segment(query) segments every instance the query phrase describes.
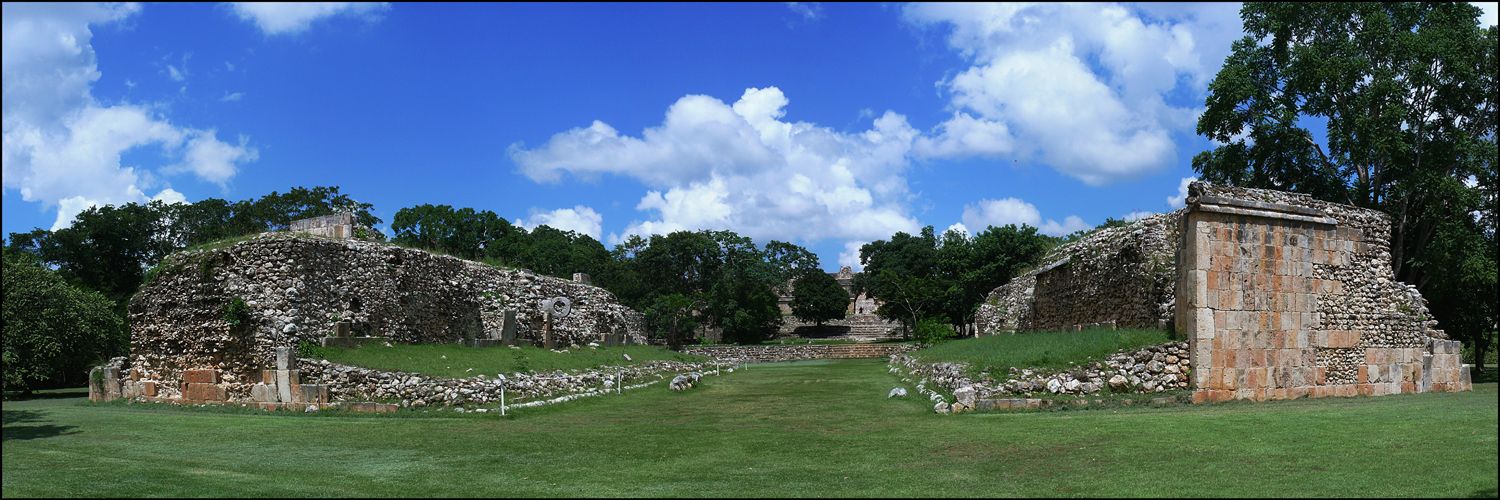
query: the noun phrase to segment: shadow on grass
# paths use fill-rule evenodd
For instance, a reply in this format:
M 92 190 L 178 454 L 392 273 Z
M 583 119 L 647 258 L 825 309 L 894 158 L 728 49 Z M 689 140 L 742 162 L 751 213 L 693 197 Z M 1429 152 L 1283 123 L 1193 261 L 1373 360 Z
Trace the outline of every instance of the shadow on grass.
M 1476 384 L 1483 383 L 1496 383 L 1500 378 L 1500 370 L 1495 366 L 1486 366 L 1481 372 L 1478 367 L 1471 369 L 1472 382 Z
M 1470 498 L 1496 498 L 1500 491 L 1494 488 L 1477 490 L 1469 495 Z
M 4 401 L 19 401 L 75 398 L 84 398 L 88 397 L 88 387 L 76 387 L 78 388 L 55 389 L 36 391 L 30 394 L 24 394 L 20 392 L 6 392 L 4 395 Z
M 66 435 L 77 434 L 76 426 L 42 425 L 12 425 L 37 422 L 45 422 L 41 411 L 29 410 L 4 410 L 3 415 L 3 428 L 0 428 L 0 434 L 6 442 L 14 440 L 32 440 Z

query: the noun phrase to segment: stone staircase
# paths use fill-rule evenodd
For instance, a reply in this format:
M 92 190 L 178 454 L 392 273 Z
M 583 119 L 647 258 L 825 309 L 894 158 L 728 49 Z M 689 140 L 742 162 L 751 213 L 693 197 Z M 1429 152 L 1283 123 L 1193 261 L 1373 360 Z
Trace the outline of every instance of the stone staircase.
M 855 314 L 842 319 L 825 322 L 823 328 L 819 330 L 809 323 L 802 322 L 793 317 L 785 317 L 779 331 L 780 335 L 806 338 L 851 340 L 859 342 L 871 342 L 901 338 L 901 325 L 897 322 L 888 322 L 873 314 Z
M 899 323 L 886 321 L 873 314 L 852 315 L 845 320 L 850 328 L 845 336 L 856 341 L 869 342 L 897 338 L 901 337 L 901 327 Z

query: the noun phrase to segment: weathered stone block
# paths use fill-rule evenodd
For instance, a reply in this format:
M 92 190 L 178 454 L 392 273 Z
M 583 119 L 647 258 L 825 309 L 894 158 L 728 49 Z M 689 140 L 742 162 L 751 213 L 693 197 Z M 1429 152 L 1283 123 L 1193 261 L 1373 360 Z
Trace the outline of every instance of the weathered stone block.
M 252 401 L 257 402 L 276 402 L 280 400 L 275 386 L 262 383 L 257 383 L 251 386 L 250 396 Z
M 182 379 L 183 383 L 192 383 L 215 384 L 220 382 L 219 371 L 212 369 L 196 369 L 192 370 L 184 370 L 182 373 Z
M 398 404 L 370 402 L 352 402 L 350 403 L 342 403 L 341 407 L 353 412 L 370 413 L 393 413 L 399 408 Z
M 292 390 L 293 386 L 300 383 L 298 370 L 282 370 L 278 369 L 276 372 L 276 385 L 278 393 L 278 400 L 284 402 L 294 402 Z
M 292 402 L 301 403 L 311 403 L 324 404 L 328 402 L 328 389 L 327 385 L 321 384 L 301 384 L 293 386 L 293 391 Z
M 275 350 L 275 366 L 277 370 L 288 370 L 295 369 L 296 358 L 294 353 L 290 347 L 277 347 Z
M 225 389 L 219 385 L 207 383 L 187 383 L 184 392 L 183 399 L 190 402 L 221 402 L 227 400 L 227 395 Z

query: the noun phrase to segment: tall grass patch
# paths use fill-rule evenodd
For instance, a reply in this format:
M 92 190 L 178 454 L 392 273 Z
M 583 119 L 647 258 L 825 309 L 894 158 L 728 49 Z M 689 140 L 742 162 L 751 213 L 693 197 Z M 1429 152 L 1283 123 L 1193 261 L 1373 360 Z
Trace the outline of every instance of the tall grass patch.
M 983 371 L 1003 375 L 1010 367 L 1025 368 L 1066 368 L 1073 365 L 1100 360 L 1117 351 L 1165 343 L 1171 340 L 1167 331 L 1152 329 L 1091 329 L 1082 331 L 1055 331 L 1009 334 L 949 341 L 913 352 L 914 356 L 925 362 L 958 362 L 967 364 L 970 371 L 976 373 Z

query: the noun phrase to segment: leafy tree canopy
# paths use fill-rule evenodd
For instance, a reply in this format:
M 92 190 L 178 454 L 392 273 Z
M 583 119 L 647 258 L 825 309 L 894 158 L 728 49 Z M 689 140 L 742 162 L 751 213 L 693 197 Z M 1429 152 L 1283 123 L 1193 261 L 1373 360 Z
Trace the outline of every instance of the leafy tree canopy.
M 1385 211 L 1392 219 L 1392 262 L 1397 279 L 1418 286 L 1449 333 L 1474 343 L 1494 334 L 1496 301 L 1464 299 L 1495 296 L 1493 273 L 1495 253 L 1496 160 L 1497 38 L 1500 28 L 1480 26 L 1480 8 L 1464 3 L 1246 3 L 1241 12 L 1247 36 L 1237 42 L 1211 85 L 1197 131 L 1222 145 L 1194 157 L 1193 166 L 1203 179 L 1215 183 L 1303 192 L 1321 199 Z M 1323 144 L 1308 128 L 1323 126 Z

